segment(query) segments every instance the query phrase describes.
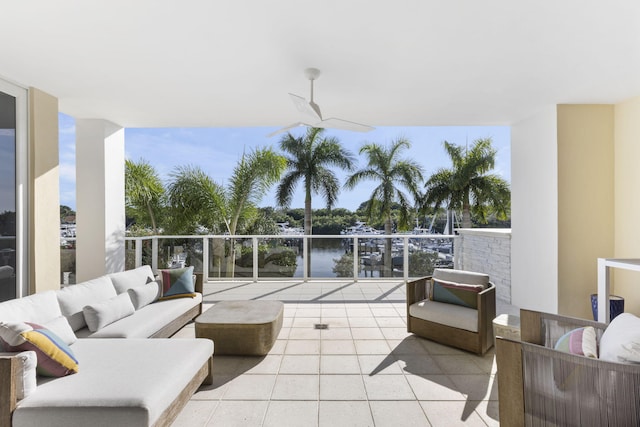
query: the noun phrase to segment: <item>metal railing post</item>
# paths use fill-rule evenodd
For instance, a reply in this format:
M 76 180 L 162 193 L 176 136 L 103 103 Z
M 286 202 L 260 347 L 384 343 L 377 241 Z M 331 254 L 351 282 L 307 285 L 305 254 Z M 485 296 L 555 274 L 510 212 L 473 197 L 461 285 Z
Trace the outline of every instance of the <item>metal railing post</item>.
M 352 252 L 353 256 L 353 273 L 354 277 L 353 278 L 354 282 L 358 282 L 359 266 L 359 258 L 358 247 L 359 243 L 358 241 L 358 237 L 354 237 L 353 240 L 353 248 Z
M 154 236 L 153 238 L 152 236 L 152 270 L 155 272 L 159 271 L 158 270 L 158 238 Z
M 136 239 L 135 240 L 135 266 L 136 268 L 142 266 L 142 253 L 143 239 L 138 238 Z
M 203 237 L 202 265 L 203 281 L 205 284 L 208 280 L 209 276 L 209 238 L 207 237 Z
M 303 263 L 303 281 L 308 281 L 309 275 L 307 257 L 309 256 L 308 251 L 308 235 L 304 235 L 306 236 L 303 236 L 303 259 L 302 257 Z
M 403 276 L 405 283 L 408 279 L 409 275 L 409 258 L 408 237 L 404 235 L 403 240 Z
M 257 282 L 258 280 L 258 238 L 255 236 L 252 237 L 253 259 L 253 278 L 254 282 Z

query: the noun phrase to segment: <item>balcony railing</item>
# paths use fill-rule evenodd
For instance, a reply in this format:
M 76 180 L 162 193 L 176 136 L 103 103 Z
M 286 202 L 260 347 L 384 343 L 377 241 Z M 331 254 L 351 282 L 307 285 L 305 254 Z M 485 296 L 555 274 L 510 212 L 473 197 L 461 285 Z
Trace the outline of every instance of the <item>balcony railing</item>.
M 351 280 L 394 277 L 406 280 L 431 274 L 435 267 L 453 267 L 454 240 L 457 236 L 416 234 L 367 235 L 234 235 L 210 235 L 131 237 L 126 238 L 126 270 L 147 264 L 154 270 L 179 267 L 185 265 L 194 266 L 195 272 L 201 272 L 208 281 L 225 280 L 282 280 L 287 278 L 300 280 L 345 278 Z M 62 283 L 75 283 L 75 239 L 65 238 L 66 246 L 62 248 Z

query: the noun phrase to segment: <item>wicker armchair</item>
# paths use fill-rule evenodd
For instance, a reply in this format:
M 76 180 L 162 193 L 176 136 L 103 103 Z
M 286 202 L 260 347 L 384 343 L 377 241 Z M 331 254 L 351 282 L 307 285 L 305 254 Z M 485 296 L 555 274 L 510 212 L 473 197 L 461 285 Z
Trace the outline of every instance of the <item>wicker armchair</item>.
M 513 341 L 500 337 L 496 337 L 496 352 L 499 399 L 500 426 L 640 426 L 640 365 L 610 362 L 561 352 L 554 349 L 555 344 L 563 334 L 579 327 L 593 326 L 599 341 L 607 325 L 591 321 L 526 310 L 521 310 L 521 342 Z
M 459 270 L 435 269 L 433 277 L 463 283 L 481 283 L 473 281 L 475 277 L 483 277 L 483 282 L 487 284 L 487 288 L 477 294 L 477 309 L 467 308 L 435 301 L 432 300 L 433 294 L 431 290 L 431 276 L 408 282 L 406 286 L 407 322 L 407 331 L 436 342 L 482 355 L 488 351 L 493 345 L 494 340 L 493 336 L 492 321 L 496 316 L 495 284 L 488 282 L 488 276 Z M 466 311 L 473 314 L 473 330 L 466 329 L 452 325 L 448 320 L 456 320 L 457 311 Z M 425 304 L 425 308 L 433 314 L 426 316 L 420 316 L 416 314 L 415 305 Z M 468 313 L 459 313 L 463 315 Z

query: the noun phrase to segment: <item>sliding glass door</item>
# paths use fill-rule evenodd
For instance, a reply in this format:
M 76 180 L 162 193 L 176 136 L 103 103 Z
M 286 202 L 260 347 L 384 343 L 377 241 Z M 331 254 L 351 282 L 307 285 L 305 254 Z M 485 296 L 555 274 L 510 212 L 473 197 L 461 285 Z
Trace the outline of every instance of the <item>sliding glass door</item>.
M 26 236 L 25 236 L 27 164 L 26 113 L 26 90 L 0 80 L 0 301 L 12 299 L 26 294 Z

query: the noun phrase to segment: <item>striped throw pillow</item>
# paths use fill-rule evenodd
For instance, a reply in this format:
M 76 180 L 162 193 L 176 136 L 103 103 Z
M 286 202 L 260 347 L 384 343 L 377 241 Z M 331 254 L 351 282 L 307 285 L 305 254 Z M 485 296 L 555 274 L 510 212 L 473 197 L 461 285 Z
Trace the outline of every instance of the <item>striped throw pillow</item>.
M 477 295 L 486 288 L 482 285 L 463 284 L 454 282 L 450 282 L 439 279 L 432 279 L 432 300 L 435 301 L 458 305 L 469 308 L 477 309 Z

